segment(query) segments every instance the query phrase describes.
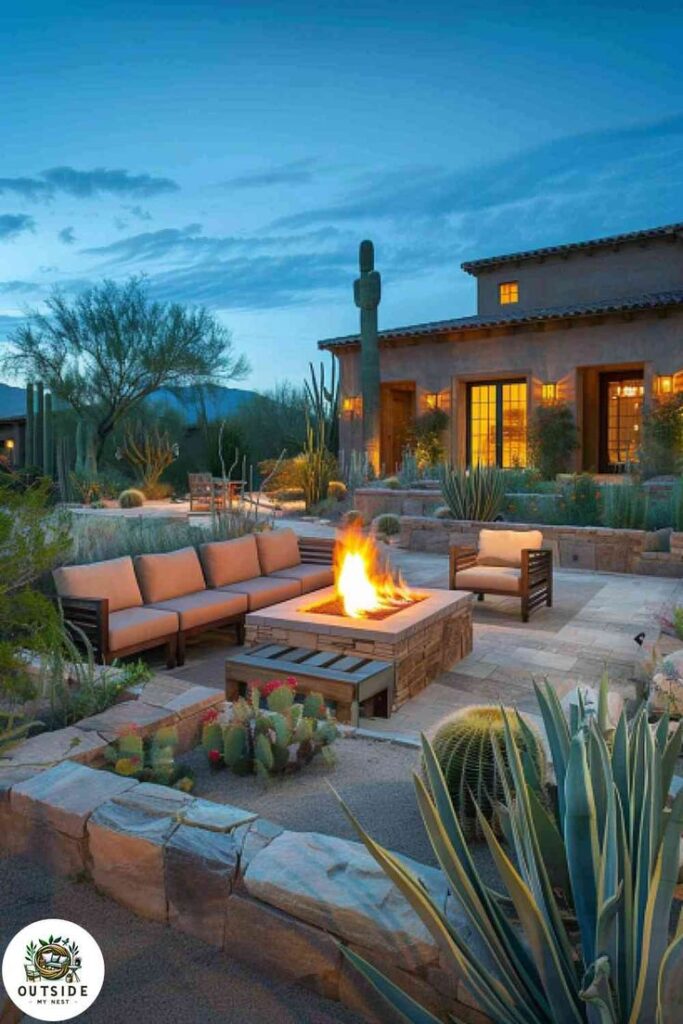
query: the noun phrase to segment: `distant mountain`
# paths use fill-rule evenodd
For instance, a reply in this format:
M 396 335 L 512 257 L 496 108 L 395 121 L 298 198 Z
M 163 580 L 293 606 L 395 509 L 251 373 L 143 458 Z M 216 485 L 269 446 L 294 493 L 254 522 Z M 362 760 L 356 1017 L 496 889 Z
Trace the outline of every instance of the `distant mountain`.
M 205 400 L 207 415 L 209 419 L 229 417 L 237 412 L 239 408 L 255 396 L 256 392 L 246 389 L 217 386 L 210 388 Z M 199 405 L 197 389 L 192 387 L 180 388 L 175 395 L 163 388 L 148 399 L 153 403 L 167 405 L 183 413 L 190 424 L 197 420 Z M 25 389 L 0 383 L 0 418 L 9 417 L 23 414 L 25 410 Z

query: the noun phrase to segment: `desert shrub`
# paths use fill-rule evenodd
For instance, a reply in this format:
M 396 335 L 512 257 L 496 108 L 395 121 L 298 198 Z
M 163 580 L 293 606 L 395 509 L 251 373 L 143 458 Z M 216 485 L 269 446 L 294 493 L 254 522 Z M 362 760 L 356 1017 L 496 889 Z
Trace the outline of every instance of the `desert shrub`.
M 461 520 L 492 521 L 501 513 L 505 496 L 502 472 L 495 467 L 479 466 L 466 470 L 444 466 L 442 489 L 443 496 L 453 518 Z
M 409 488 L 421 477 L 421 471 L 415 453 L 410 448 L 406 448 L 403 452 L 402 459 L 398 474 L 398 478 L 402 487 Z
M 328 498 L 330 498 L 340 502 L 344 500 L 347 496 L 348 491 L 345 483 L 341 481 L 331 480 L 328 485 L 327 492 Z
M 649 496 L 647 502 L 645 526 L 646 529 L 652 531 L 663 529 L 674 525 L 675 511 L 673 497 L 655 497 Z
M 400 520 L 398 515 L 386 513 L 377 517 L 374 521 L 375 532 L 382 535 L 389 536 L 397 535 L 400 531 Z
M 552 525 L 558 524 L 560 519 L 560 501 L 557 494 L 544 494 L 524 493 L 518 494 L 506 493 L 502 510 L 503 517 L 507 520 L 513 522 Z
M 544 483 L 538 470 L 534 468 L 511 468 L 502 471 L 505 489 L 506 493 L 514 494 L 533 493 L 539 493 L 543 488 Z
M 644 479 L 659 475 L 679 474 L 683 466 L 683 393 L 655 399 L 650 409 L 644 413 L 642 427 L 642 446 L 639 454 L 641 472 Z
M 611 484 L 603 486 L 603 507 L 602 520 L 604 525 L 612 528 L 635 529 L 644 529 L 647 521 L 647 496 L 639 485 L 629 484 Z
M 145 496 L 143 492 L 134 488 L 130 488 L 122 492 L 119 496 L 119 503 L 120 507 L 126 509 L 140 507 L 145 504 Z
M 258 464 L 259 472 L 263 480 L 267 481 L 264 488 L 265 493 L 295 490 L 303 492 L 305 469 L 305 460 L 302 454 L 295 457 L 282 459 L 278 464 L 277 458 L 264 460 Z
M 401 482 L 397 476 L 390 476 L 383 479 L 379 482 L 379 486 L 389 489 L 396 490 L 401 489 Z
M 444 433 L 448 426 L 449 418 L 446 412 L 437 408 L 426 412 L 415 420 L 410 435 L 410 443 L 414 453 L 418 469 L 421 471 L 438 466 L 442 463 L 445 457 Z
M 483 839 L 483 832 L 476 813 L 475 803 L 499 836 L 501 831 L 495 808 L 497 804 L 505 802 L 502 767 L 505 771 L 507 784 L 511 786 L 505 743 L 505 715 L 500 706 L 467 706 L 451 715 L 438 729 L 432 742 L 434 753 L 441 769 L 455 811 L 464 834 L 468 838 Z M 512 736 L 521 756 L 530 760 L 542 785 L 545 781 L 546 761 L 540 737 L 508 708 L 506 712 Z M 495 751 L 496 745 L 501 753 L 502 766 L 497 760 Z
M 347 511 L 343 517 L 343 522 L 345 526 L 350 527 L 355 527 L 353 526 L 362 527 L 363 525 L 363 515 L 358 509 L 352 509 Z
M 601 509 L 601 501 L 598 485 L 590 474 L 585 473 L 576 475 L 562 482 L 559 492 L 558 509 L 561 523 L 569 525 L 584 526 L 598 525 L 602 522 Z
M 553 480 L 558 473 L 568 472 L 571 467 L 573 454 L 579 446 L 577 427 L 570 407 L 564 403 L 555 405 L 540 405 L 535 408 L 530 424 L 528 437 L 531 462 L 543 479 Z
M 670 523 L 674 530 L 679 531 L 683 531 L 683 478 L 679 477 L 674 483 L 671 494 L 670 507 L 671 514 Z

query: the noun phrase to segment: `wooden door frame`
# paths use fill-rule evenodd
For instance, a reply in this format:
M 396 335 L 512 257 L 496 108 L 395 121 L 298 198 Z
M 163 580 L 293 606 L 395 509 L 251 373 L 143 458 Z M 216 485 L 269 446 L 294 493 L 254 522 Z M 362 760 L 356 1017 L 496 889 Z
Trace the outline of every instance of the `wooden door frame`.
M 386 422 L 387 401 L 392 391 L 401 391 L 411 393 L 413 398 L 413 420 L 416 414 L 417 390 L 417 384 L 415 380 L 398 380 L 396 381 L 382 381 L 380 388 L 380 466 L 386 474 L 391 475 L 395 472 L 395 468 L 389 468 L 386 461 L 387 452 L 385 450 L 385 434 L 389 426 Z

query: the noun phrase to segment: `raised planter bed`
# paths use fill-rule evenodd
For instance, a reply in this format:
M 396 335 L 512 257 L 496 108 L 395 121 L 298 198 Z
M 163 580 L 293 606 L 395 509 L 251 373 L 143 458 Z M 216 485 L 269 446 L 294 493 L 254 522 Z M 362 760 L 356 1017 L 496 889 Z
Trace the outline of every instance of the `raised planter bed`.
M 477 546 L 480 529 L 527 530 L 537 529 L 542 531 L 545 543 L 553 548 L 555 565 L 564 568 L 670 577 L 683 577 L 683 534 L 672 533 L 670 552 L 650 552 L 644 550 L 646 530 L 623 530 L 600 527 L 558 526 L 499 522 L 492 523 L 443 519 L 426 516 L 403 515 L 400 520 L 399 546 L 409 550 L 446 554 L 452 544 Z
M 362 515 L 364 524 L 368 524 L 379 515 L 386 513 L 401 515 L 429 515 L 438 507 L 445 504 L 440 488 L 428 489 L 397 489 L 374 487 L 358 488 L 354 493 L 354 506 Z

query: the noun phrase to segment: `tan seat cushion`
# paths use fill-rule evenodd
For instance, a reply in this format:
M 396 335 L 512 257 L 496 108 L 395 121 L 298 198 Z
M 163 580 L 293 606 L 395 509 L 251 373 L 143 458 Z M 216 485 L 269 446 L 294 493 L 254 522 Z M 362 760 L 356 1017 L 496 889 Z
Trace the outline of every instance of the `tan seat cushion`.
M 57 592 L 60 597 L 87 598 L 108 598 L 110 612 L 143 605 L 143 599 L 134 570 L 132 559 L 128 556 L 83 565 L 63 567 L 53 570 L 53 576 Z
M 261 576 L 255 579 L 246 580 L 221 588 L 221 593 L 236 593 L 243 594 L 248 599 L 248 610 L 252 611 L 287 600 L 301 595 L 302 591 L 300 582 L 292 579 L 281 579 Z
M 521 570 L 515 567 L 493 566 L 478 566 L 456 572 L 455 588 L 469 590 L 499 590 L 512 593 L 519 593 L 521 576 Z
M 135 568 L 145 604 L 154 604 L 188 594 L 193 594 L 205 588 L 206 585 L 197 553 L 193 547 L 189 547 L 166 553 L 140 555 L 135 557 Z
M 154 608 L 178 613 L 180 623 L 180 629 L 185 630 L 201 626 L 205 626 L 231 616 L 246 612 L 247 608 L 247 597 L 243 594 L 231 594 L 217 590 L 205 590 L 190 594 L 182 595 L 166 601 L 155 602 Z
M 227 541 L 207 543 L 200 546 L 200 555 L 207 582 L 212 587 L 220 587 L 261 576 L 261 570 L 255 536 L 254 534 Z
M 301 582 L 303 594 L 332 585 L 334 581 L 334 573 L 332 567 L 309 564 L 300 564 L 300 565 L 272 573 L 270 578 L 274 577 L 288 579 L 294 579 Z
M 177 633 L 179 624 L 178 615 L 169 611 L 164 611 L 141 607 L 136 607 L 114 612 L 109 618 L 109 649 L 114 652 L 158 638 L 168 637 Z
M 541 531 L 492 530 L 482 529 L 479 535 L 479 551 L 477 560 L 479 565 L 485 565 L 521 566 L 521 553 L 523 549 L 541 549 L 543 542 L 543 536 Z
M 261 573 L 265 575 L 300 564 L 301 560 L 297 536 L 292 529 L 282 529 L 256 534 L 256 541 L 261 569 Z

